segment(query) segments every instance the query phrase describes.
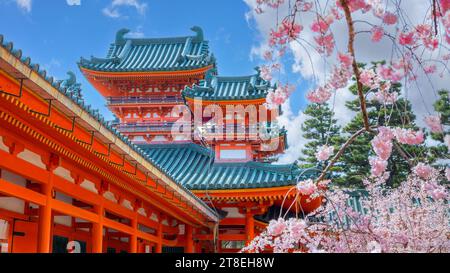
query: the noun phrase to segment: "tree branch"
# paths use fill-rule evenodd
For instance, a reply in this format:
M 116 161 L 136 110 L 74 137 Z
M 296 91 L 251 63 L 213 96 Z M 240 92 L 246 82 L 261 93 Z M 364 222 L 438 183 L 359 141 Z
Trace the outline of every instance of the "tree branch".
M 402 148 L 397 142 L 393 142 L 394 146 L 394 147 L 400 155 L 402 157 L 403 157 L 408 164 L 410 168 L 413 168 L 414 166 L 414 164 L 413 164 L 408 156 Z
M 360 73 L 356 59 L 355 53 L 354 46 L 355 33 L 353 20 L 351 14 L 351 12 L 346 0 L 340 0 L 341 5 L 344 10 L 348 28 L 349 34 L 348 46 L 348 50 L 352 57 L 353 57 L 353 61 L 352 65 L 354 74 L 355 75 L 358 92 L 358 94 L 365 130 L 369 132 L 371 131 L 369 120 L 367 112 L 367 108 L 365 99 L 363 91 L 363 86 L 360 80 Z
M 338 152 L 332 159 L 325 169 L 324 169 L 319 177 L 316 182 L 319 182 L 324 179 L 325 176 L 328 171 L 333 167 L 336 162 L 341 156 L 345 150 L 358 136 L 367 131 L 365 128 L 362 128 L 351 136 L 344 144 L 339 150 Z

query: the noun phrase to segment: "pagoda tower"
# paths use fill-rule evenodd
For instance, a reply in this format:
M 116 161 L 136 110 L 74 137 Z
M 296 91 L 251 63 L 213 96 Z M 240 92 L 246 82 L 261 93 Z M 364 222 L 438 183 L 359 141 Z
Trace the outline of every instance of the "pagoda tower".
M 108 108 L 114 113 L 117 118 L 115 125 L 118 130 L 136 144 L 158 143 L 185 140 L 182 136 L 174 136 L 171 132 L 172 125 L 180 117 L 172 115 L 171 111 L 177 105 L 184 105 L 181 93 L 185 86 L 190 86 L 205 78 L 206 73 L 215 73 L 215 57 L 209 53 L 208 41 L 204 40 L 202 28 L 194 26 L 191 30 L 195 32 L 196 36 L 142 39 L 134 39 L 124 37 L 130 30 L 124 29 L 117 31 L 115 42 L 111 44 L 106 58 L 99 58 L 93 57 L 89 60 L 81 58 L 79 65 L 82 72 L 90 83 L 106 98 Z
M 213 106 L 220 108 L 223 118 L 222 122 L 211 118 L 202 118 L 202 124 L 194 124 L 195 128 L 203 127 L 203 138 L 215 152 L 215 162 L 227 162 L 270 161 L 286 149 L 286 130 L 278 126 L 276 119 L 279 114 L 279 109 L 269 109 L 265 106 L 267 94 L 272 87 L 270 82 L 261 79 L 259 68 L 255 68 L 257 73 L 247 76 L 229 77 L 213 75 L 192 86 L 187 86 L 183 92 L 183 96 L 190 109 L 201 108 L 202 112 L 207 112 L 206 108 Z
M 204 40 L 202 29 L 193 26 L 194 36 L 169 38 L 131 39 L 124 37 L 128 30 L 122 30 L 117 33 L 115 42 L 111 46 L 106 58 L 81 59 L 79 66 L 82 72 L 97 90 L 107 99 L 109 108 L 118 118 L 117 129 L 141 149 L 157 169 L 190 191 L 212 208 L 221 218 L 217 233 L 201 226 L 193 231 L 192 237 L 196 243 L 196 251 L 236 252 L 263 230 L 271 219 L 277 218 L 281 211 L 292 207 L 307 214 L 317 208 L 322 203 L 322 197 L 310 198 L 297 193 L 295 187 L 299 181 L 308 179 L 316 175 L 314 170 L 301 170 L 296 164 L 276 165 L 268 163 L 286 149 L 286 131 L 277 125 L 276 120 L 280 109 L 267 109 L 265 105 L 267 95 L 275 86 L 262 79 L 258 67 L 255 74 L 241 76 L 219 76 L 214 58 L 208 49 L 208 42 Z M 188 123 L 188 130 L 180 132 L 173 129 L 180 121 Z M 177 105 L 188 111 L 174 111 Z

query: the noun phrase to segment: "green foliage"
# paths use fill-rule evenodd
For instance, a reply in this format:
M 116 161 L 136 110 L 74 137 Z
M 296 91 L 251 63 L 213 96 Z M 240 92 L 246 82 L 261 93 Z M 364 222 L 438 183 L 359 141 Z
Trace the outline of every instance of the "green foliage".
M 449 90 L 438 90 L 439 98 L 435 103 L 434 106 L 435 111 L 440 115 L 441 119 L 441 123 L 444 127 L 444 129 L 450 127 L 450 109 Z M 450 130 L 446 129 L 448 130 L 444 130 L 444 133 L 432 133 L 431 135 L 432 139 L 436 140 L 436 141 L 440 142 L 439 145 L 435 146 L 431 148 L 431 156 L 433 161 L 439 159 L 448 159 L 449 149 L 448 151 L 447 145 L 444 144 L 444 136 L 450 134 Z
M 318 104 L 314 103 L 308 105 L 304 112 L 309 117 L 302 125 L 303 137 L 308 140 L 308 142 L 302 151 L 303 155 L 299 160 L 302 161 L 301 168 L 307 168 L 319 166 L 319 163 L 315 156 L 318 147 L 325 145 L 334 146 L 336 151 L 339 147 L 341 142 L 340 133 L 340 128 L 337 124 L 337 120 L 333 116 L 333 112 L 327 104 Z M 338 166 L 331 171 L 334 172 L 340 171 L 339 170 Z M 322 162 L 322 164 L 326 163 L 328 162 Z
M 364 188 L 363 179 L 370 176 L 370 170 L 369 157 L 375 156 L 370 143 L 375 135 L 368 133 L 364 133 L 355 139 L 355 140 L 345 151 L 338 164 L 342 169 L 342 175 L 335 180 L 336 184 L 347 187 Z M 416 117 L 412 112 L 410 102 L 403 98 L 399 98 L 394 105 L 385 105 L 375 100 L 367 99 L 367 107 L 370 126 L 383 126 L 398 127 L 418 130 L 415 121 Z M 394 147 L 392 155 L 389 161 L 388 171 L 390 172 L 389 186 L 395 186 L 405 179 L 410 170 L 408 164 Z M 343 134 L 352 135 L 363 127 L 363 118 L 360 109 L 360 105 L 359 98 L 346 103 L 347 108 L 357 113 L 353 120 L 343 128 Z M 402 149 L 412 158 L 423 160 L 428 156 L 427 148 L 423 145 L 419 146 L 413 146 L 401 145 Z M 401 88 L 401 84 L 393 84 L 389 92 L 396 92 L 400 93 Z M 353 94 L 357 95 L 357 87 L 355 83 L 349 89 Z M 368 92 L 375 92 L 365 87 L 364 90 L 365 95 L 369 95 Z

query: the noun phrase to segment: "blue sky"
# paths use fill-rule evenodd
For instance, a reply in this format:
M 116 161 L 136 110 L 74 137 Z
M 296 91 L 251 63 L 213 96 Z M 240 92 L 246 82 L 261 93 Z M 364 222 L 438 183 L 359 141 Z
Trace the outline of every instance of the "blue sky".
M 252 74 L 255 66 L 262 64 L 262 60 L 250 56 L 251 48 L 259 43 L 262 38 L 252 21 L 247 21 L 245 15 L 250 9 L 242 0 L 223 0 L 219 1 L 203 0 L 95 0 L 0 0 L 0 34 L 4 35 L 7 41 L 13 41 L 15 48 L 19 48 L 35 62 L 47 69 L 49 74 L 59 79 L 66 79 L 66 72 L 70 70 L 77 74 L 78 81 L 82 83 L 84 96 L 87 102 L 100 110 L 108 120 L 113 117 L 104 106 L 105 102 L 102 98 L 81 75 L 76 64 L 81 56 L 86 57 L 92 56 L 104 57 L 109 45 L 113 41 L 117 30 L 125 27 L 131 29 L 134 35 L 146 37 L 163 37 L 193 35 L 189 28 L 195 25 L 201 26 L 218 61 L 219 73 L 223 75 L 233 75 Z M 296 92 L 290 100 L 295 113 L 304 105 L 303 92 Z M 76 3 L 80 1 L 80 5 L 70 5 L 67 3 Z

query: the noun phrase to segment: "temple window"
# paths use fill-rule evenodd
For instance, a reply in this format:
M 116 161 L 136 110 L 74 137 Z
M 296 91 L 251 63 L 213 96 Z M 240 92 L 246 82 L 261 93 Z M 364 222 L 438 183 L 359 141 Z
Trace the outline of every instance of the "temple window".
M 241 150 L 235 149 L 237 150 L 231 149 L 226 149 L 224 150 L 220 150 L 220 159 L 223 160 L 240 160 L 247 159 L 247 153 L 245 149 L 239 149 Z

